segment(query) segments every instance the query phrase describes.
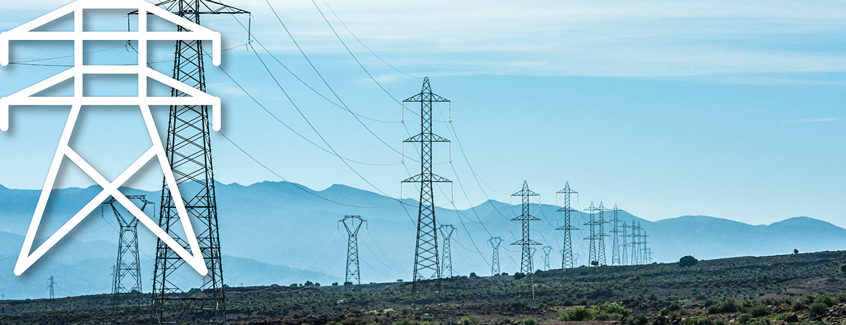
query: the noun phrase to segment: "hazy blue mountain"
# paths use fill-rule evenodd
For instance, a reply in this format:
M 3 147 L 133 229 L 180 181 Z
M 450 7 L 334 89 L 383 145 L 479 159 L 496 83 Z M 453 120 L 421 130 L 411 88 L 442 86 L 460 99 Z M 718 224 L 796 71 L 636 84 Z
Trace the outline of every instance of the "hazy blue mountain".
M 217 184 L 220 232 L 226 281 L 230 285 L 288 284 L 310 280 L 326 285 L 344 279 L 347 235 L 339 221 L 346 215 L 359 215 L 368 220 L 358 235 L 362 282 L 380 282 L 410 279 L 413 265 L 417 210 L 416 200 L 405 200 L 405 207 L 395 199 L 342 185 L 335 185 L 318 192 L 298 184 L 283 182 L 263 182 L 246 186 L 235 184 Z M 62 295 L 108 292 L 110 267 L 116 256 L 116 222 L 110 209 L 97 209 L 23 277 L 15 277 L 11 272 L 40 192 L 32 190 L 13 190 L 0 187 L 0 292 L 20 291 L 23 296 L 39 297 L 46 293 L 46 278 L 53 274 L 62 289 Z M 655 262 L 677 261 L 681 256 L 690 255 L 704 259 L 750 255 L 786 254 L 796 248 L 803 252 L 841 249 L 846 246 L 846 230 L 816 219 L 799 217 L 759 226 L 705 216 L 688 216 L 651 222 L 620 211 L 618 218 L 630 225 L 634 219 L 648 232 Z M 519 247 L 510 245 L 520 236 L 519 224 L 510 220 L 520 213 L 520 207 L 497 201 L 487 201 L 467 210 L 435 209 L 440 224 L 451 224 L 456 227 L 452 242 L 454 274 L 490 274 L 491 247 L 487 240 L 495 235 L 504 239 L 500 251 L 502 271 L 512 273 L 517 270 L 520 258 Z M 38 236 L 42 242 L 101 190 L 97 187 L 56 189 Z M 563 225 L 563 218 L 556 213 L 558 206 L 532 204 L 531 213 L 543 221 L 531 223 L 532 238 L 555 248 L 550 257 L 550 267 L 561 267 L 562 232 L 554 229 Z M 579 256 L 577 264 L 587 264 L 587 244 L 583 239 L 589 235 L 588 214 L 574 211 L 571 224 L 581 229 L 573 232 L 574 252 Z M 155 239 L 142 225 L 139 236 L 145 291 L 149 290 Z M 123 193 L 144 194 L 158 206 L 159 193 L 124 188 Z M 533 260 L 536 268 L 544 268 L 540 246 Z M 611 262 L 611 238 L 606 238 L 607 263 Z M 583 210 L 589 204 L 574 202 L 574 209 Z M 159 212 L 151 207 L 146 212 L 156 219 Z M 605 232 L 609 231 L 613 225 L 605 224 Z M 605 221 L 612 217 L 606 211 Z

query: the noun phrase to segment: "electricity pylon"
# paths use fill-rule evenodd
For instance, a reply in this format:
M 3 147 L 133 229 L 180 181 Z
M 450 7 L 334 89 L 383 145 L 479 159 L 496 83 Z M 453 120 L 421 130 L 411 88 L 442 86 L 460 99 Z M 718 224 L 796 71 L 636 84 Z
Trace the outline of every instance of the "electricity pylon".
M 642 229 L 642 233 L 641 238 L 642 238 L 641 245 L 641 256 L 642 264 L 648 264 L 648 246 L 649 242 L 647 240 L 648 236 L 645 229 Z
M 211 322 L 225 323 L 225 300 L 219 236 L 214 174 L 213 169 L 208 106 L 172 105 L 169 109 L 167 139 L 165 145 L 165 152 L 176 179 L 178 190 L 184 201 L 185 208 L 197 225 L 197 241 L 208 271 L 200 288 L 184 291 L 174 283 L 180 267 L 185 265 L 184 261 L 159 238 L 157 244 L 152 296 L 153 319 L 159 323 L 177 321 L 164 318 L 166 309 L 172 308 L 186 310 L 185 302 L 195 303 L 201 312 L 212 315 Z M 206 88 L 203 45 L 201 41 L 177 40 L 175 45 L 173 78 L 204 92 Z M 249 12 L 210 0 L 165 0 L 157 4 L 178 16 L 200 25 L 201 15 L 214 14 L 249 14 Z M 170 186 L 163 180 L 159 220 L 159 226 L 184 247 L 188 244 L 179 234 L 180 220 Z M 183 97 L 187 94 L 172 88 L 171 97 Z M 180 25 L 176 29 L 182 33 L 189 30 Z
M 647 248 L 646 254 L 647 258 L 647 264 L 651 264 L 652 262 L 652 252 L 651 248 Z
M 641 240 L 640 235 L 640 231 L 641 229 L 638 224 L 633 221 L 631 226 L 632 232 L 632 249 L 631 264 L 636 265 L 640 264 L 641 257 L 640 256 L 641 249 L 640 248 L 640 244 Z
M 563 212 L 564 216 L 564 226 L 555 229 L 564 231 L 564 239 L 562 255 L 562 269 L 575 267 L 575 264 L 573 256 L 571 233 L 572 230 L 578 230 L 578 228 L 571 226 L 571 212 L 573 211 L 571 207 L 571 194 L 575 194 L 579 192 L 572 190 L 569 186 L 569 182 L 565 182 L 565 188 L 557 192 L 559 194 L 563 194 L 564 198 L 564 207 L 557 210 L 557 212 Z
M 615 203 L 613 210 L 612 208 L 610 211 L 612 214 L 612 220 L 610 221 L 613 229 L 609 232 L 612 234 L 612 257 L 611 266 L 617 266 L 621 265 L 621 258 L 619 240 L 619 236 L 620 232 L 619 227 L 619 222 L 621 221 L 618 217 L 618 213 L 620 210 Z
M 598 223 L 595 218 L 596 217 L 595 212 L 599 210 L 594 206 L 593 202 L 591 202 L 589 207 L 585 209 L 589 214 L 589 221 L 585 225 L 589 226 L 589 237 L 583 238 L 589 241 L 588 261 L 587 266 L 600 266 L 597 252 L 597 238 L 601 239 L 601 237 L 597 237 L 596 230 Z
M 451 240 L 451 236 L 455 229 L 452 225 L 441 225 L 439 229 L 443 238 L 443 250 L 442 269 L 441 274 L 445 275 L 448 270 L 449 277 L 453 277 L 453 270 L 451 256 L 451 246 L 450 244 Z
M 137 226 L 139 221 L 136 217 L 132 216 L 127 220 L 119 211 L 115 204 L 118 201 L 114 198 L 110 198 L 101 205 L 110 205 L 119 225 L 119 235 L 117 260 L 113 270 L 113 304 L 115 307 L 119 306 L 128 299 L 135 300 L 134 304 L 139 304 L 142 297 L 141 273 L 138 243 Z M 148 205 L 154 205 L 154 203 L 147 200 L 145 195 L 126 195 L 127 199 L 140 202 L 140 209 L 143 213 Z M 128 295 L 132 295 L 131 299 Z
M 493 276 L 501 273 L 500 271 L 499 252 L 499 248 L 503 240 L 499 237 L 492 237 L 488 240 L 491 244 L 493 249 L 493 253 L 491 266 L 492 266 L 491 272 L 491 276 Z
M 621 236 L 622 240 L 622 244 L 620 245 L 621 249 L 621 265 L 628 265 L 627 250 L 628 246 L 627 238 L 630 237 L 627 232 L 628 226 L 625 221 L 624 223 L 623 221 L 622 228 L 622 234 Z
M 49 290 L 49 299 L 55 299 L 54 288 L 56 284 L 54 281 L 54 279 L 52 275 L 48 280 L 49 282 L 47 283 L 49 283 L 47 287 Z
M 418 281 L 437 280 L 437 291 L 441 292 L 440 271 L 438 253 L 437 226 L 433 193 L 433 183 L 449 183 L 449 180 L 433 173 L 432 168 L 432 144 L 450 141 L 433 133 L 432 128 L 432 103 L 450 101 L 432 92 L 428 77 L 425 76 L 421 92 L 404 100 L 403 103 L 412 102 L 421 102 L 420 114 L 421 118 L 421 133 L 406 140 L 402 143 L 419 142 L 421 147 L 421 173 L 406 179 L 401 183 L 420 183 L 420 190 L 414 268 L 412 288 L 412 300 L 416 299 Z
M 342 219 L 338 221 L 338 222 L 343 224 L 348 234 L 348 242 L 346 264 L 346 272 L 344 285 L 346 291 L 349 286 L 356 285 L 360 286 L 361 282 L 360 277 L 359 256 L 358 252 L 357 237 L 361 225 L 367 221 L 363 219 L 358 215 L 347 215 Z
M 601 265 L 606 265 L 607 263 L 605 245 L 605 239 L 608 235 L 604 230 L 604 225 L 609 222 L 605 219 L 605 212 L 609 210 L 605 207 L 601 201 L 597 209 L 599 213 L 598 216 L 598 232 L 597 236 L 598 244 L 597 251 L 598 249 L 598 260 Z
M 549 254 L 552 252 L 553 248 L 550 246 L 543 246 L 542 248 L 543 252 L 544 266 L 544 271 L 548 271 L 551 269 L 550 266 L 550 258 Z
M 529 209 L 531 196 L 540 196 L 539 194 L 529 190 L 528 183 L 524 180 L 523 186 L 521 190 L 511 195 L 512 196 L 520 196 L 522 199 L 522 212 L 520 216 L 511 219 L 511 221 L 521 221 L 522 235 L 521 239 L 511 244 L 512 245 L 518 245 L 522 246 L 521 261 L 521 272 L 526 275 L 531 274 L 534 272 L 533 268 L 531 246 L 534 245 L 542 245 L 538 242 L 530 239 L 530 221 L 541 220 L 531 215 Z

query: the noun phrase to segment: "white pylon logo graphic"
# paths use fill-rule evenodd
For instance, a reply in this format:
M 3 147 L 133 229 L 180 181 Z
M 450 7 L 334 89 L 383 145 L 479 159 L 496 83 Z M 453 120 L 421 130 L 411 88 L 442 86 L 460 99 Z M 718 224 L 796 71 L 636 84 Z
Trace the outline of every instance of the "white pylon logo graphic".
M 74 42 L 74 67 L 7 97 L 0 98 L 0 131 L 9 130 L 9 105 L 72 105 L 71 110 L 51 165 L 14 270 L 15 275 L 21 275 L 108 197 L 113 197 L 202 276 L 207 275 L 207 269 L 174 176 L 150 111 L 150 105 L 206 105 L 212 107 L 212 126 L 215 131 L 220 131 L 220 99 L 187 85 L 147 67 L 148 41 L 191 40 L 211 41 L 213 48 L 213 65 L 218 66 L 221 60 L 221 35 L 142 0 L 79 0 L 9 31 L 0 33 L 0 65 L 9 65 L 9 42 L 13 40 L 61 40 Z M 153 145 L 113 181 L 108 181 L 68 145 L 81 108 L 86 105 L 139 106 Z M 157 158 L 172 196 L 192 254 L 179 244 L 119 191 L 120 187 L 153 158 Z M 62 161 L 65 156 L 104 189 L 42 244 L 32 252 L 32 246 Z M 138 56 L 137 65 L 83 65 L 83 41 L 123 41 L 138 40 Z M 136 97 L 83 97 L 83 76 L 92 74 L 109 75 L 138 75 L 138 92 Z M 117 9 L 137 12 L 138 22 L 137 31 L 117 32 L 85 31 L 83 27 L 83 10 Z M 147 30 L 148 13 L 189 30 L 185 32 L 160 32 Z M 72 97 L 38 97 L 33 95 L 72 78 L 74 89 Z M 184 93 L 185 97 L 148 97 L 147 86 L 149 79 L 158 82 Z M 73 31 L 33 31 L 67 15 L 72 15 L 74 24 Z

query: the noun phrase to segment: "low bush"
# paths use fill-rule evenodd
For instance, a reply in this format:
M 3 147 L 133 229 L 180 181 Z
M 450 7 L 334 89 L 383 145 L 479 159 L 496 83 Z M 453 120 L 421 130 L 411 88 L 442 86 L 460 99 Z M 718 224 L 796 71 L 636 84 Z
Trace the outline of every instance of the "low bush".
M 712 325 L 715 323 L 711 320 L 712 319 L 695 316 L 691 317 L 685 318 L 683 322 L 682 320 L 682 325 Z
M 537 325 L 538 323 L 536 319 L 534 318 L 529 317 L 523 320 L 523 325 Z
M 749 309 L 749 313 L 754 317 L 758 317 L 765 316 L 769 315 L 771 311 L 770 310 L 769 308 L 763 305 L 758 305 Z
M 809 314 L 812 315 L 816 316 L 820 316 L 826 312 L 828 308 L 828 306 L 824 303 L 820 302 L 816 302 L 816 303 L 811 304 L 808 309 L 809 309 Z
M 802 300 L 796 300 L 792 305 L 791 310 L 794 312 L 796 312 L 804 310 L 808 307 L 807 306 Z

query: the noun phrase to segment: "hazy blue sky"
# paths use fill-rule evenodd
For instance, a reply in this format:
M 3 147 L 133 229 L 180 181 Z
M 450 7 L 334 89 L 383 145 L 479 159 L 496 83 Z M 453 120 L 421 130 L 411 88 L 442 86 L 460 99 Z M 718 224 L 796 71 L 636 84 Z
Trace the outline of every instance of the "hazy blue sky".
M 461 182 L 469 200 L 455 183 L 455 204 L 463 208 L 483 202 L 487 197 L 506 202 L 525 180 L 549 204 L 567 180 L 580 194 L 579 201 L 604 201 L 651 221 L 696 213 L 762 225 L 803 214 L 846 227 L 841 201 L 846 195 L 843 161 L 846 45 L 846 3 L 837 1 L 609 1 L 377 1 L 316 0 L 318 5 L 357 58 L 394 98 L 401 100 L 420 91 L 421 80 L 400 73 L 375 58 L 329 12 L 327 4 L 366 45 L 390 64 L 411 75 L 431 77 L 433 91 L 452 100 L 452 122 L 469 161 L 482 182 L 477 183 L 454 140 L 452 148 L 453 170 L 448 146 L 437 146 L 435 172 Z M 310 0 L 270 0 L 279 15 L 318 70 L 351 110 L 369 118 L 360 120 L 394 150 L 389 149 L 350 114 L 307 89 L 254 42 L 261 57 L 302 112 L 333 148 L 349 159 L 386 166 L 349 164 L 381 191 L 399 197 L 401 180 L 409 176 L 400 160 L 401 141 L 409 136 L 401 122 L 401 107 L 366 75 L 337 39 Z M 336 182 L 377 192 L 336 158 L 297 136 L 259 107 L 209 61 L 207 65 L 209 92 L 224 99 L 223 133 L 288 180 L 321 190 Z M 9 132 L 0 134 L 0 184 L 11 188 L 41 188 L 69 108 L 14 107 Z M 143 124 L 136 108 L 87 108 L 72 145 L 113 178 L 146 149 Z M 223 68 L 274 115 L 320 147 L 326 147 L 284 95 L 253 52 L 243 46 L 224 53 Z M 338 102 L 294 45 L 264 0 L 229 0 L 230 4 L 252 11 L 252 30 L 256 38 L 298 77 L 332 102 Z M 253 162 L 218 134 L 213 135 L 216 180 L 246 184 L 278 178 Z M 0 3 L 0 30 L 8 30 L 70 2 L 66 0 L 36 0 Z M 16 65 L 0 68 L 0 95 L 8 95 L 67 68 Z M 71 48 L 31 42 L 13 43 L 13 62 L 66 55 Z M 224 48 L 246 43 L 247 34 L 230 16 L 204 17 L 204 24 L 224 33 Z M 120 47 L 92 54 L 92 61 L 134 63 L 134 53 Z M 160 187 L 162 177 L 152 168 L 129 185 L 150 189 Z M 59 186 L 86 186 L 92 183 L 75 170 L 68 169 Z M 151 61 L 172 60 L 171 45 L 163 44 Z M 406 112 L 405 124 L 411 134 L 419 133 L 419 121 Z M 446 123 L 438 122 L 434 132 L 455 140 Z M 449 185 L 435 198 L 439 206 L 448 206 Z M 121 44 L 86 44 L 86 51 L 97 51 Z M 72 65 L 71 58 L 30 63 Z M 166 107 L 155 110 L 164 133 Z M 448 105 L 440 105 L 435 116 L 448 119 Z M 168 74 L 172 64 L 162 61 L 153 67 Z M 126 91 L 113 83 L 100 92 Z M 411 173 L 420 172 L 414 161 L 405 161 Z M 117 30 L 125 27 L 125 18 L 113 20 Z M 402 195 L 413 198 L 415 189 L 406 186 Z M 413 157 L 416 149 L 408 144 L 403 151 Z

